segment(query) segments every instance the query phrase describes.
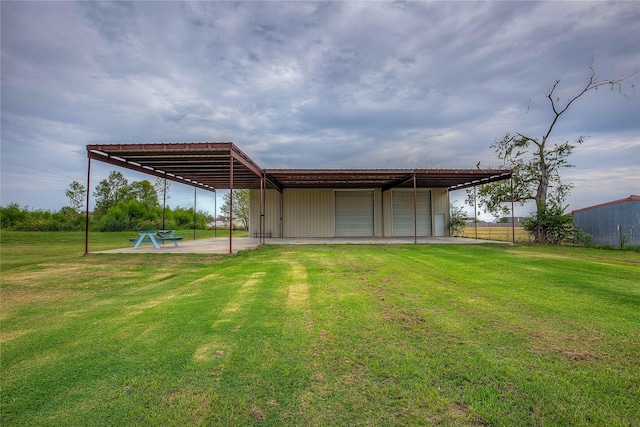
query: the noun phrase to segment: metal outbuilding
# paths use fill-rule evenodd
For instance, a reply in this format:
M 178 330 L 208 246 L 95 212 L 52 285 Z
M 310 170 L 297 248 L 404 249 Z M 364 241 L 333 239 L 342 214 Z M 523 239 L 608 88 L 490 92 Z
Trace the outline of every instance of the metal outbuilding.
M 572 215 L 577 228 L 591 236 L 591 243 L 598 244 L 616 246 L 636 246 L 640 245 L 640 196 L 636 195 L 632 195 L 628 197 L 572 211 Z
M 232 142 L 199 142 L 189 143 L 98 144 L 86 146 L 89 160 L 87 182 L 90 190 L 91 160 L 95 160 L 213 192 L 219 189 L 251 189 L 252 231 L 264 241 L 268 221 L 280 231 L 272 237 L 308 237 L 286 232 L 290 223 L 307 230 L 311 224 L 321 225 L 323 234 L 310 237 L 367 236 L 377 237 L 408 236 L 430 235 L 431 230 L 441 229 L 448 217 L 448 192 L 511 178 L 511 170 L 463 169 L 263 169 Z M 310 219 L 312 215 L 318 215 L 322 209 L 323 214 L 315 222 Z M 89 205 L 91 191 L 87 191 L 87 210 Z M 232 253 L 232 237 L 230 233 L 229 250 Z M 88 253 L 88 242 L 84 250 Z M 437 211 L 430 206 L 437 206 Z

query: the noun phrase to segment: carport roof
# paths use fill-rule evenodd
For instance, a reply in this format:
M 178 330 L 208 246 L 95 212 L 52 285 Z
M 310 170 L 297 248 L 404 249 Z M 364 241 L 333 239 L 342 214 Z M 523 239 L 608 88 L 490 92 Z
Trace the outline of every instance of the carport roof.
M 212 191 L 216 189 L 260 189 L 261 177 L 266 177 L 266 186 L 280 190 L 287 188 L 380 188 L 384 190 L 396 187 L 413 187 L 415 174 L 416 186 L 420 188 L 447 188 L 451 190 L 460 189 L 506 179 L 511 176 L 511 170 L 461 169 L 262 169 L 232 142 L 199 142 L 191 143 L 112 144 L 87 145 L 88 157 L 110 164 Z

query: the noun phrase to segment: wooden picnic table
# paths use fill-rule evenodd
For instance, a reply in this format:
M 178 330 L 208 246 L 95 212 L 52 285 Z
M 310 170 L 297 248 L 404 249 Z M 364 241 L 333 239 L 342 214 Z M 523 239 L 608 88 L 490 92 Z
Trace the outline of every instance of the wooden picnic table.
M 149 242 L 153 244 L 156 249 L 160 249 L 159 242 L 171 241 L 176 248 L 178 245 L 178 241 L 183 239 L 183 237 L 175 237 L 173 234 L 175 230 L 144 230 L 139 232 L 139 238 L 129 238 L 129 242 L 130 241 L 135 243 L 134 249 L 137 249 L 141 243 L 145 242 Z

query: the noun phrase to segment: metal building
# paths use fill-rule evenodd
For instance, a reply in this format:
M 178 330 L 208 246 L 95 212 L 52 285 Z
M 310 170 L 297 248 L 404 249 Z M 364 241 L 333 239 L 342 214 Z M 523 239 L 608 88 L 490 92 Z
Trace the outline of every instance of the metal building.
M 91 159 L 213 192 L 219 189 L 250 189 L 249 233 L 263 241 L 265 237 L 382 237 L 413 236 L 416 242 L 418 236 L 446 236 L 449 211 L 449 191 L 462 189 L 497 181 L 511 179 L 511 170 L 447 169 L 263 169 L 232 142 L 198 142 L 192 143 L 112 144 L 87 145 L 88 161 L 87 186 L 90 190 Z M 87 190 L 87 218 L 89 218 L 90 194 Z M 88 253 L 88 230 L 85 240 L 85 252 Z M 230 230 L 229 245 L 232 253 L 232 234 Z
M 629 196 L 629 197 L 573 211 L 572 214 L 577 228 L 582 231 L 591 235 L 591 243 L 615 246 L 636 246 L 640 245 L 640 196 L 634 195 Z

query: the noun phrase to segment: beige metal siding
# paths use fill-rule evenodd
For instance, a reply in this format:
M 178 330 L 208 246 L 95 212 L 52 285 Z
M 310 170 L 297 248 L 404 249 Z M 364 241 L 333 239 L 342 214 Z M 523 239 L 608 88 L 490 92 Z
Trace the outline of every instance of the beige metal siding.
M 433 188 L 431 197 L 432 203 L 432 210 L 434 217 L 434 228 L 435 226 L 435 213 L 444 213 L 445 227 L 445 236 L 449 236 L 448 226 L 450 214 L 449 211 L 449 191 L 445 188 Z M 434 230 L 434 236 L 435 234 L 435 228 Z
M 269 189 L 265 193 L 265 233 L 271 232 L 271 237 L 280 237 L 280 219 L 281 215 L 280 200 L 280 194 L 278 191 Z M 259 231 L 260 223 L 260 190 L 250 190 L 250 213 L 249 236 L 252 237 Z
M 382 199 L 383 197 L 381 189 L 375 189 L 374 192 L 375 201 L 374 204 L 374 236 L 379 237 L 384 236 L 384 220 L 383 203 Z
M 382 219 L 383 227 L 383 237 L 392 237 L 392 215 L 391 190 L 387 190 L 382 193 L 382 204 L 381 208 L 383 217 Z
M 283 194 L 284 196 L 284 213 L 283 217 L 284 225 L 284 237 L 334 237 L 334 197 L 332 189 L 285 189 Z
M 273 237 L 280 237 L 281 223 L 280 218 L 283 217 L 283 237 L 335 237 L 335 212 L 334 195 L 335 189 L 284 189 L 281 211 L 280 193 L 275 190 L 265 190 L 265 231 L 271 231 Z M 375 236 L 391 237 L 393 233 L 393 210 L 392 195 L 393 191 L 406 191 L 413 194 L 413 189 L 396 189 L 383 192 L 379 189 L 374 189 L 374 224 Z M 432 217 L 431 224 L 435 225 L 435 212 L 441 212 L 445 214 L 445 235 L 449 235 L 446 226 L 449 221 L 449 193 L 447 189 L 434 188 L 430 190 L 431 213 Z M 260 190 L 251 190 L 250 201 L 251 212 L 250 219 L 250 237 L 259 230 L 260 212 Z M 435 229 L 428 234 L 419 229 L 419 235 L 435 235 Z M 418 192 L 428 192 L 429 190 L 419 189 Z M 411 216 L 413 211 L 411 206 Z

